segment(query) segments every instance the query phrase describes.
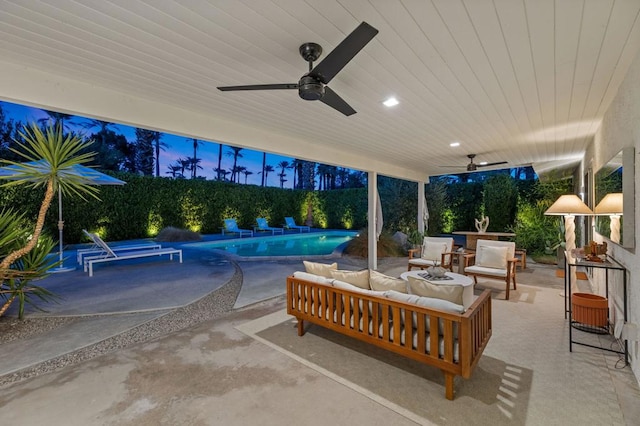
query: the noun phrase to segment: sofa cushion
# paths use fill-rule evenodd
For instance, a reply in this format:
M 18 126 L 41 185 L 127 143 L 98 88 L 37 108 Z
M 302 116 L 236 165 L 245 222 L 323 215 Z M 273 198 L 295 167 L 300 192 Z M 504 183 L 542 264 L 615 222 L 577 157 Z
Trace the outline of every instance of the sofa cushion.
M 347 290 L 365 295 L 377 297 L 384 297 L 384 292 L 371 290 L 362 288 L 352 284 L 336 279 L 334 279 L 332 285 L 336 288 L 344 290 Z M 363 309 L 363 301 L 360 299 L 358 302 L 358 308 L 361 313 Z M 370 313 L 373 309 L 373 303 L 369 300 L 368 307 Z M 353 303 L 353 299 L 349 298 L 351 310 L 354 308 Z
M 506 269 L 507 265 L 507 253 L 508 249 L 507 247 L 489 246 L 485 245 L 480 247 L 479 248 L 476 255 L 476 265 L 488 268 Z
M 463 295 L 464 287 L 460 285 L 434 284 L 428 281 L 409 276 L 408 279 L 410 290 L 412 294 L 425 297 L 445 300 L 459 305 L 463 305 Z
M 413 304 L 428 308 L 441 310 L 444 311 L 456 313 L 464 313 L 464 308 L 461 304 L 457 304 L 443 299 L 424 297 L 413 294 L 405 294 L 392 290 L 384 292 L 384 296 L 390 299 Z
M 329 264 L 318 263 L 306 261 L 302 261 L 305 267 L 306 272 L 311 274 L 318 275 L 328 278 L 332 278 L 332 277 L 329 271 L 337 269 L 337 263 Z
M 335 270 L 335 269 L 329 271 L 331 277 L 337 280 L 343 281 L 361 288 L 368 290 L 370 289 L 369 280 L 369 270 L 367 269 L 359 271 Z
M 323 276 L 301 271 L 297 271 L 292 275 L 296 278 L 316 283 L 331 285 L 333 279 L 327 278 Z
M 507 269 L 490 268 L 476 265 L 472 265 L 464 269 L 465 273 L 472 274 L 488 275 L 492 276 L 501 277 L 507 277 Z
M 407 282 L 399 278 L 394 278 L 383 274 L 373 270 L 371 270 L 370 273 L 369 283 L 372 290 L 380 291 L 393 290 L 404 293 L 408 293 L 407 288 Z
M 413 258 L 409 260 L 409 264 L 416 266 L 422 267 L 427 266 L 440 266 L 441 258 L 437 260 L 432 260 L 421 258 Z
M 435 242 L 424 242 L 422 249 L 422 255 L 421 257 L 425 259 L 437 261 L 441 261 L 442 257 L 442 253 L 447 252 L 447 244 L 443 243 Z

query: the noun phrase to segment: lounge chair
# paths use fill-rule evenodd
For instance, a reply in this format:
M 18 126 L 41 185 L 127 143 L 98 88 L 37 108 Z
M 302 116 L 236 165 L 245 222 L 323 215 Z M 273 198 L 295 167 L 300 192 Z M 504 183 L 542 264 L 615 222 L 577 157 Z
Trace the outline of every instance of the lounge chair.
M 425 269 L 432 266 L 440 266 L 453 272 L 453 257 L 456 253 L 453 252 L 454 242 L 454 238 L 444 237 L 424 237 L 422 247 L 417 249 L 409 249 L 408 271 L 412 271 L 412 268 L 417 267 L 421 269 Z M 417 254 L 420 257 L 413 257 Z
M 121 260 L 132 259 L 155 256 L 168 255 L 172 261 L 173 259 L 173 255 L 178 254 L 180 263 L 182 263 L 182 250 L 171 248 L 163 248 L 147 250 L 136 250 L 119 252 L 117 253 L 110 247 L 96 234 L 92 234 L 94 240 L 104 251 L 104 253 L 96 256 L 85 256 L 83 260 L 84 272 L 88 272 L 91 278 L 93 275 L 93 265 L 96 263 L 101 263 Z
M 227 233 L 234 234 L 238 233 L 241 239 L 243 235 L 253 236 L 253 231 L 244 229 L 240 229 L 237 224 L 235 219 L 224 219 L 224 227 L 220 229 L 222 230 L 222 235 L 225 235 Z
M 478 239 L 476 247 L 476 253 L 464 254 L 464 263 L 463 270 L 465 275 L 473 276 L 475 282 L 477 285 L 477 276 L 501 280 L 505 282 L 505 288 L 506 292 L 505 299 L 509 300 L 511 283 L 516 290 L 516 266 L 519 262 L 519 259 L 515 258 L 515 242 Z
M 95 237 L 95 235 L 83 229 L 83 233 L 94 243 L 90 248 L 80 249 L 77 250 L 77 264 L 83 264 L 83 257 L 88 256 L 105 255 L 106 253 L 105 249 L 100 245 Z M 115 246 L 110 248 L 115 252 L 123 251 L 148 250 L 160 249 L 163 247 L 159 244 L 153 243 L 140 243 L 142 244 Z
M 285 217 L 285 227 L 288 229 L 298 230 L 301 232 L 305 231 L 310 232 L 310 228 L 309 226 L 301 225 L 297 225 L 293 217 Z
M 271 227 L 268 225 L 268 221 L 264 218 L 256 218 L 257 226 L 254 226 L 254 232 L 263 231 L 268 231 L 272 232 L 272 235 L 275 235 L 275 233 L 279 233 L 283 234 L 284 233 L 284 229 L 283 228 Z

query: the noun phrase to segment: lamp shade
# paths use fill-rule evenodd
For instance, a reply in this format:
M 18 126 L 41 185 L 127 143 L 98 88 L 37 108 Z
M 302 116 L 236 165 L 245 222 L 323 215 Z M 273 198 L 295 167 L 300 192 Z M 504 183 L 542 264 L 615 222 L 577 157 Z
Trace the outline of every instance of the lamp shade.
M 562 195 L 544 213 L 546 215 L 560 215 L 564 216 L 571 215 L 594 215 L 593 211 L 576 195 Z
M 594 211 L 596 215 L 623 215 L 623 193 L 610 193 L 605 196 L 595 208 Z

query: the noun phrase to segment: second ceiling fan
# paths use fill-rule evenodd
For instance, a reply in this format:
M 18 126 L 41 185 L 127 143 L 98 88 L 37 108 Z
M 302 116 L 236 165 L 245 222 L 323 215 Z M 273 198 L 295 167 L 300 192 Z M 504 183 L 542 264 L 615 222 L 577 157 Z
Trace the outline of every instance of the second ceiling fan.
M 475 156 L 476 158 L 476 154 L 468 154 L 467 157 L 470 161 L 466 166 L 466 170 L 467 172 L 471 172 L 475 171 L 479 168 L 484 167 L 494 166 L 496 165 L 507 164 L 507 161 L 494 162 L 490 163 L 475 163 L 474 160 Z M 461 167 L 459 166 L 440 166 L 443 167 Z
M 476 154 L 469 154 L 466 156 L 470 159 L 470 163 L 466 165 L 466 170 L 470 172 L 475 171 L 476 171 L 478 167 L 486 167 L 504 164 L 507 164 L 507 161 L 503 161 L 490 163 L 484 163 L 482 164 L 474 163 L 473 159 L 476 157 Z
M 317 60 L 322 53 L 322 47 L 315 43 L 303 43 L 299 49 L 301 55 L 309 64 L 309 72 L 303 75 L 298 83 L 267 84 L 217 87 L 222 91 L 267 90 L 276 90 L 297 89 L 300 97 L 306 100 L 318 100 L 347 116 L 357 113 L 352 107 L 331 89 L 327 85 L 336 74 L 363 48 L 374 38 L 379 31 L 365 22 L 363 22 L 351 33 L 332 51 L 318 64 L 314 67 L 312 62 Z

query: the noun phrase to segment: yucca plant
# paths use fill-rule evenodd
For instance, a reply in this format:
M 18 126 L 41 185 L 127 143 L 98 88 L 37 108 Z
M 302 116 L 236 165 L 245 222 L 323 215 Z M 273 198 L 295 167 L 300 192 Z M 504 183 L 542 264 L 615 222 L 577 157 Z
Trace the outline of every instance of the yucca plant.
M 24 316 L 24 308 L 27 303 L 40 310 L 34 299 L 46 302 L 54 301 L 58 298 L 48 290 L 32 283 L 48 275 L 47 270 L 58 265 L 58 261 L 49 256 L 55 245 L 53 239 L 43 234 L 33 249 L 17 260 L 12 263 L 11 267 L 3 272 L 3 279 L 0 285 L 0 297 L 4 302 L 2 308 L 4 312 L 10 305 L 10 301 L 18 301 L 18 315 L 21 320 Z M 30 230 L 26 223 L 24 216 L 11 210 L 0 211 L 0 253 L 9 253 L 23 247 L 30 241 Z
M 88 180 L 74 172 L 74 166 L 85 164 L 92 160 L 94 153 L 83 152 L 87 145 L 83 139 L 75 134 L 65 134 L 61 125 L 49 126 L 43 130 L 34 123 L 23 128 L 19 135 L 23 141 L 15 141 L 18 147 L 10 149 L 26 162 L 4 161 L 0 179 L 8 179 L 2 186 L 26 185 L 30 188 L 45 188 L 45 195 L 34 223 L 28 227 L 24 227 L 25 216 L 9 211 L 2 212 L 2 219 L 5 223 L 0 234 L 0 294 L 5 301 L 0 309 L 0 316 L 3 315 L 16 298 L 20 301 L 20 318 L 24 312 L 24 304 L 33 302 L 29 295 L 33 295 L 42 300 L 52 299 L 53 295 L 45 289 L 31 285 L 32 281 L 46 276 L 46 270 L 57 263 L 47 261 L 47 256 L 53 248 L 51 239 L 41 236 L 46 214 L 57 191 L 61 191 L 63 195 L 75 195 L 84 199 L 89 196 L 97 199 L 97 188 L 90 185 Z

